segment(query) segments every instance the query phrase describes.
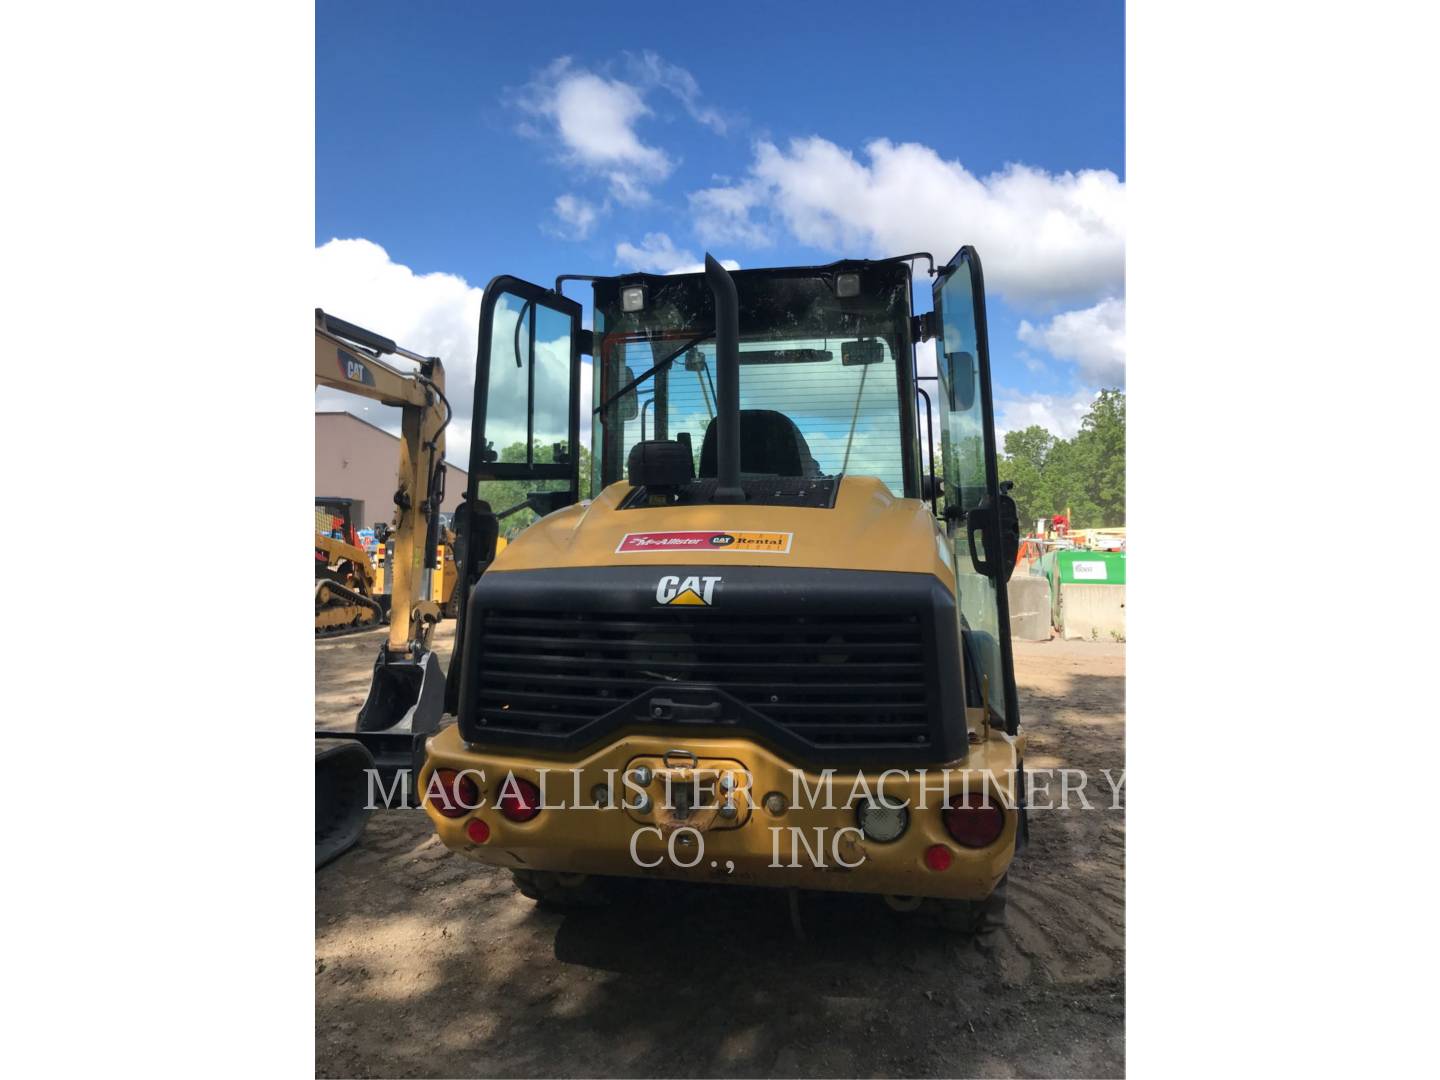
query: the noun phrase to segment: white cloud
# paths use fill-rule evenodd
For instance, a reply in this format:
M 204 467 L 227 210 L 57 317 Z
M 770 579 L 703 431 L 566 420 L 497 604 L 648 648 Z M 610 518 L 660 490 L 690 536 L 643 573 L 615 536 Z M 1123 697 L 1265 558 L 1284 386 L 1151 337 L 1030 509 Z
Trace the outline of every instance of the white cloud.
M 463 468 L 468 468 L 479 313 L 483 291 L 456 275 L 441 273 L 418 274 L 408 267 L 392 261 L 384 248 L 366 239 L 333 239 L 315 249 L 315 270 L 312 284 L 315 305 L 334 315 L 373 331 L 418 354 L 439 356 L 445 366 L 447 398 L 455 414 L 446 430 L 447 459 Z M 316 389 L 315 409 L 349 411 L 398 435 L 400 430 L 400 411 L 339 390 Z M 588 367 L 582 368 L 581 440 L 588 446 L 590 425 Z M 543 344 L 536 352 L 553 360 L 542 367 L 549 374 L 569 364 L 558 365 Z M 569 391 L 562 390 L 545 396 L 562 408 Z M 390 356 L 386 361 L 405 371 L 413 367 L 408 361 Z
M 1032 425 L 1039 425 L 1062 439 L 1073 438 L 1080 428 L 1080 424 L 1098 394 L 1095 390 L 1084 390 L 1068 395 L 1043 394 L 1039 393 L 1023 394 L 996 388 L 996 430 L 997 446 L 1003 449 L 1004 436 L 1009 431 L 1020 430 Z
M 650 51 L 626 57 L 630 81 L 574 65 L 570 57 L 561 57 L 542 69 L 530 83 L 511 97 L 527 118 L 521 127 L 523 133 L 552 137 L 560 144 L 562 161 L 607 181 L 611 198 L 625 205 L 636 206 L 650 202 L 650 185 L 665 180 L 674 170 L 676 161 L 660 147 L 645 140 L 637 129 L 642 122 L 656 115 L 646 98 L 658 89 L 674 97 L 694 121 L 723 134 L 728 124 L 718 110 L 701 104 L 699 85 L 689 72 Z
M 932 338 L 922 341 L 917 341 L 914 346 L 915 350 L 917 376 L 921 377 L 937 375 L 936 341 Z M 930 389 L 927 383 L 926 390 Z
M 1041 374 L 1050 370 L 1044 360 L 1025 349 L 1020 349 L 1017 357 L 1021 364 L 1029 371 L 1034 374 Z
M 636 207 L 648 204 L 651 200 L 650 192 L 643 182 L 631 174 L 617 169 L 606 174 L 609 182 L 611 196 L 622 205 Z
M 569 57 L 560 58 L 550 64 L 518 95 L 517 102 L 526 113 L 549 122 L 568 162 L 609 178 L 613 195 L 622 202 L 637 203 L 649 198 L 645 184 L 667 178 L 674 164 L 661 149 L 644 143 L 634 128 L 637 122 L 651 113 L 638 87 L 573 66 Z
M 659 274 L 680 274 L 701 272 L 704 268 L 703 260 L 689 250 L 677 249 L 667 233 L 647 233 L 639 246 L 623 241 L 616 245 L 616 264 L 624 270 L 635 270 Z M 730 270 L 740 270 L 740 264 L 733 260 L 721 260 L 721 264 Z
M 770 246 L 773 241 L 769 230 L 751 219 L 751 212 L 765 201 L 766 189 L 761 183 L 751 181 L 732 186 L 723 186 L 701 190 L 690 194 L 689 201 L 694 220 L 695 231 L 703 242 L 713 244 L 733 242 L 757 248 Z
M 564 227 L 554 231 L 566 238 L 577 240 L 587 239 L 599 215 L 599 210 L 595 205 L 587 200 L 572 194 L 566 193 L 557 197 L 553 205 L 553 215 Z
M 1110 387 L 1123 387 L 1125 380 L 1125 299 L 1108 298 L 1091 307 L 1057 315 L 1043 326 L 1036 326 L 1023 319 L 1018 328 L 1018 337 L 1024 344 L 1043 349 L 1058 359 L 1075 363 L 1086 381 Z
M 749 178 L 734 186 L 696 192 L 697 228 L 714 237 L 754 240 L 762 235 L 762 224 L 751 216 L 758 209 L 802 243 L 834 253 L 884 256 L 925 249 L 946 260 L 961 244 L 975 244 L 984 262 L 988 288 L 1017 305 L 1045 308 L 1122 292 L 1124 276 L 1124 185 L 1112 171 L 1094 170 L 1054 174 L 1016 163 L 980 178 L 924 145 L 878 139 L 865 146 L 866 162 L 822 137 L 793 139 L 784 150 L 765 140 L 757 144 Z
M 692 119 L 720 134 L 724 134 L 728 126 L 727 120 L 717 109 L 699 104 L 701 95 L 698 84 L 691 73 L 685 69 L 665 61 L 656 53 L 648 50 L 631 59 L 631 65 L 642 85 L 660 87 L 673 94 L 682 104 Z

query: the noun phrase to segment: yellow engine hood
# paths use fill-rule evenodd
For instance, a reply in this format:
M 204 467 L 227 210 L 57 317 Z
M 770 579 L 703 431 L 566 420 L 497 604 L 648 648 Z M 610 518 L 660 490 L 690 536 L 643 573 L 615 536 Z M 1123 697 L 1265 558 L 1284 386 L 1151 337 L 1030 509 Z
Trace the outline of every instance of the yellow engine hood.
M 754 505 L 713 505 L 617 510 L 631 486 L 622 482 L 607 487 L 595 500 L 553 513 L 522 532 L 497 557 L 487 573 L 605 565 L 712 565 L 716 567 L 751 565 L 908 572 L 934 575 L 953 591 L 953 567 L 947 542 L 924 501 L 895 497 L 884 483 L 872 477 L 844 477 L 832 509 Z M 722 533 L 736 538 L 723 547 L 672 535 L 679 533 Z M 670 543 L 699 544 L 680 549 L 649 546 Z

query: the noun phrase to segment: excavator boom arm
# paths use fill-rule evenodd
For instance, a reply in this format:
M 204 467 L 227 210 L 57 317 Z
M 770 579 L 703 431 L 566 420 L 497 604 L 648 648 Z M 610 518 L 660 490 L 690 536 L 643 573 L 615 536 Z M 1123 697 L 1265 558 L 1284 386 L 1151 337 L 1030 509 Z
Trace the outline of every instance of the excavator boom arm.
M 316 310 L 316 384 L 365 397 L 402 410 L 401 439 L 390 544 L 392 573 L 389 635 L 376 657 L 369 694 L 356 719 L 354 732 L 317 732 L 316 749 L 316 865 L 322 865 L 355 843 L 363 829 L 369 771 L 379 772 L 383 784 L 401 768 L 418 775 L 425 739 L 437 729 L 444 699 L 444 675 L 431 646 L 432 629 L 441 616 L 438 600 L 429 596 L 440 527 L 440 511 L 445 471 L 445 428 L 452 414 L 444 390 L 444 367 L 438 358 L 421 357 L 370 331 Z M 346 589 L 342 582 L 317 581 L 317 629 L 327 593 Z M 418 362 L 418 371 L 404 371 L 379 359 L 390 353 Z M 348 598 L 380 607 L 355 589 Z
M 428 594 L 434 557 L 439 508 L 437 484 L 444 485 L 444 429 L 451 413 L 444 394 L 444 370 L 439 358 L 425 358 L 396 346 L 394 342 L 316 309 L 316 384 L 364 397 L 402 409 L 402 429 L 392 534 L 391 620 L 387 649 L 400 654 L 427 649 L 438 608 Z M 379 358 L 380 350 L 420 361 L 420 369 L 411 373 L 397 369 Z

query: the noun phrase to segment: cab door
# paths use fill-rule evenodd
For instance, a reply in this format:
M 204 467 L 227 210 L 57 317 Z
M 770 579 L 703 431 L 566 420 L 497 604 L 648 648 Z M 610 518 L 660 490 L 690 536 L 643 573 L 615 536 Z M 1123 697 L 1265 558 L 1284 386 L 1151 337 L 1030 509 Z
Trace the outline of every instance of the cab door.
M 467 488 L 455 514 L 459 596 L 455 658 L 460 656 L 469 592 L 494 557 L 500 530 L 578 501 L 579 493 L 580 444 L 579 397 L 582 337 L 580 304 L 552 290 L 502 274 L 486 286 L 480 311 Z M 447 709 L 453 710 L 458 683 L 453 673 L 447 685 Z M 496 518 L 507 510 L 513 512 L 502 521 Z
M 1019 718 L 1013 667 L 1006 583 L 1015 562 L 1008 535 L 1011 530 L 1001 506 L 1009 501 L 999 490 L 995 432 L 982 271 L 978 254 L 967 245 L 939 272 L 933 286 L 937 364 L 941 402 L 941 434 L 944 477 L 944 515 L 955 563 L 957 590 L 965 647 L 965 664 L 977 677 L 969 685 L 982 685 L 980 675 L 988 679 L 989 706 L 1009 734 L 1017 731 Z
M 553 291 L 512 277 L 499 276 L 486 287 L 481 306 L 467 502 L 479 483 L 500 480 L 542 485 L 550 493 L 568 491 L 570 503 L 578 497 L 579 438 L 580 304 Z

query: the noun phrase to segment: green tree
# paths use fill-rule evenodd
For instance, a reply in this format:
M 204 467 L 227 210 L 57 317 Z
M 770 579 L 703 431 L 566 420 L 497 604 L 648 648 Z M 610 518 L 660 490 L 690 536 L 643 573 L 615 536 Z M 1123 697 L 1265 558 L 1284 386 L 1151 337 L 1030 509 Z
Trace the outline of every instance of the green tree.
M 1083 447 L 1089 467 L 1087 496 L 1098 507 L 1099 517 L 1094 526 L 1121 525 L 1125 519 L 1125 489 L 1126 483 L 1125 460 L 1126 439 L 1125 424 L 1125 396 L 1121 390 L 1102 390 L 1083 421 L 1076 442 Z
M 1031 529 L 1037 519 L 1068 511 L 1074 529 L 1125 524 L 1125 392 L 1107 388 L 1094 400 L 1073 440 L 1058 439 L 1037 425 L 1007 433 L 997 465 L 1001 480 L 1013 480 L 1012 496 L 1016 501 L 1022 528 Z
M 1058 440 L 1047 462 L 1046 476 L 1048 501 L 1051 514 L 1068 512 L 1071 528 L 1084 528 L 1096 524 L 1100 509 L 1089 497 L 1088 475 L 1093 465 L 1086 448 L 1078 445 L 1078 438 L 1069 440 Z
M 497 514 L 522 503 L 530 492 L 563 490 L 568 486 L 565 480 L 528 481 L 512 480 L 481 481 L 477 486 L 479 498 L 484 499 Z M 512 539 L 536 519 L 535 513 L 527 508 L 512 514 L 500 522 L 500 535 Z M 580 448 L 580 464 L 579 493 L 581 499 L 591 498 L 591 454 L 583 444 Z M 525 443 L 521 441 L 507 446 L 500 453 L 498 461 L 516 463 L 525 461 Z M 554 463 L 554 449 L 552 445 L 539 443 L 534 443 L 534 460 L 538 463 Z
M 1056 437 L 1039 425 L 1032 425 L 1025 430 L 1007 432 L 1004 441 L 1003 452 L 998 461 L 998 473 L 1000 480 L 1014 482 L 1010 493 L 1016 502 L 1021 529 L 1028 532 L 1038 518 L 1051 516 L 1052 497 L 1045 467 L 1057 443 Z
M 1072 528 L 1085 528 L 1125 524 L 1125 400 L 1122 390 L 1102 390 L 1087 413 L 1075 438 L 1057 447 L 1050 470 L 1054 484 L 1052 492 L 1058 508 L 1070 507 Z

